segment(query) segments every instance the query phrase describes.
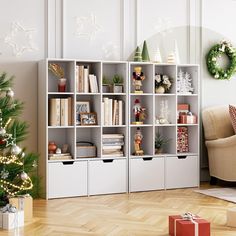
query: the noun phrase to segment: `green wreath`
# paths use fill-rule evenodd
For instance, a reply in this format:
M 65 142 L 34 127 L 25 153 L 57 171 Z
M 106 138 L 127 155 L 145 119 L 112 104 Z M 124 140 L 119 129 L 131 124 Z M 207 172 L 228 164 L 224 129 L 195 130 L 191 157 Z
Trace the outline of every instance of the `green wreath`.
M 229 42 L 223 41 L 223 42 L 212 47 L 206 57 L 206 61 L 208 70 L 209 72 L 214 78 L 222 80 L 225 79 L 230 79 L 235 72 L 236 70 L 236 52 L 235 50 Z M 217 62 L 217 58 L 221 56 L 222 54 L 226 54 L 229 59 L 229 64 L 227 68 L 226 69 L 220 68 Z

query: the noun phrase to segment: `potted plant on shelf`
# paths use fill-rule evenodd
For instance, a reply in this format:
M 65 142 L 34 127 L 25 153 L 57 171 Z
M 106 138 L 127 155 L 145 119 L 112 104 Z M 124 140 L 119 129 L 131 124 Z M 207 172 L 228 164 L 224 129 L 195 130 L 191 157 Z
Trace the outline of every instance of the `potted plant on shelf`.
M 58 64 L 54 63 L 50 63 L 48 68 L 50 72 L 51 71 L 58 79 L 58 92 L 65 92 L 66 90 L 66 83 L 67 79 L 65 78 L 64 77 L 64 71 L 63 67 L 62 67 Z
M 123 80 L 122 76 L 121 76 L 117 74 L 116 73 L 113 77 L 112 82 L 113 80 L 113 93 L 122 93 L 123 91 Z
M 102 85 L 102 89 L 103 93 L 109 93 L 110 91 L 110 89 L 111 85 L 109 80 L 104 74 L 103 76 Z
M 166 75 L 156 74 L 155 77 L 155 93 L 164 93 L 168 91 L 169 91 L 172 85 L 172 79 L 170 78 Z
M 161 154 L 163 152 L 163 148 L 166 144 L 170 142 L 171 139 L 169 139 L 165 137 L 163 137 L 159 132 L 156 134 L 155 141 L 155 154 Z

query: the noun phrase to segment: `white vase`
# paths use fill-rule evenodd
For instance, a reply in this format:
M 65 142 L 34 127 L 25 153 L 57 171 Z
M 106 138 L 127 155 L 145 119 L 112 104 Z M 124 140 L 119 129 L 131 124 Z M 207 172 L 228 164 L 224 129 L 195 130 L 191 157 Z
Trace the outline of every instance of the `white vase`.
M 161 94 L 165 93 L 165 88 L 163 86 L 159 86 L 159 87 L 155 89 L 155 93 L 157 93 Z

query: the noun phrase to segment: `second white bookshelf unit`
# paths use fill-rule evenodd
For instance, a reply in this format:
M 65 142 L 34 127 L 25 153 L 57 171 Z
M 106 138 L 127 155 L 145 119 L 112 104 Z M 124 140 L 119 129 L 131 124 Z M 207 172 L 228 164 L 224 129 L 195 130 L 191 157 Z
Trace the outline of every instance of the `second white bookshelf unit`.
M 178 104 L 188 104 L 192 113 L 199 119 L 199 65 L 183 65 L 114 61 L 91 61 L 71 59 L 47 59 L 39 62 L 38 103 L 39 122 L 38 127 L 39 134 L 38 143 L 40 155 L 39 166 L 39 174 L 42 180 L 43 196 L 48 199 L 55 198 L 117 193 L 188 187 L 199 186 L 199 122 L 192 124 L 179 124 L 177 120 L 178 110 Z M 58 92 L 57 78 L 48 70 L 50 63 L 56 63 L 65 70 L 66 88 L 65 92 Z M 155 74 L 168 75 L 172 80 L 172 86 L 168 93 L 159 94 L 155 93 Z M 189 73 L 194 91 L 190 94 L 178 92 L 177 79 L 180 70 L 185 73 Z M 138 94 L 134 92 L 132 76 L 135 67 L 141 67 L 146 78 L 141 89 L 143 93 Z M 137 125 L 134 122 L 133 106 L 137 98 L 146 110 L 146 118 L 143 124 Z M 49 115 L 53 114 L 51 107 L 60 104 L 59 117 L 62 121 L 61 114 L 64 114 L 62 101 L 66 100 L 68 115 L 65 123 L 55 123 L 57 116 L 52 119 Z M 142 132 L 143 138 L 141 146 L 144 152 L 142 156 L 134 156 L 134 136 L 138 126 Z M 188 130 L 188 151 L 178 152 L 179 131 Z M 155 152 L 155 138 L 158 133 L 169 140 L 160 155 Z M 155 120 L 161 116 L 163 102 L 168 104 L 168 124 L 160 124 Z M 123 79 L 121 86 L 116 91 L 112 85 L 108 86 L 115 74 Z M 84 85 L 80 79 L 81 73 L 90 73 L 91 84 Z M 59 157 L 55 154 L 55 145 L 64 152 L 63 148 L 68 147 L 66 153 Z M 87 153 L 83 157 L 85 150 L 90 150 L 92 157 Z M 94 86 L 94 77 L 96 81 Z M 83 149 L 85 145 L 87 149 Z

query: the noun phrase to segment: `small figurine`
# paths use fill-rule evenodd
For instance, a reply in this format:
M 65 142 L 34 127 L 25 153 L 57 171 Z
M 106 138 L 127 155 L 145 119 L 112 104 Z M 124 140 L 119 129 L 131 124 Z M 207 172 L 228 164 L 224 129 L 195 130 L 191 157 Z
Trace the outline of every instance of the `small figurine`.
M 138 127 L 134 136 L 134 155 L 138 156 L 143 155 L 144 155 L 144 152 L 141 147 L 143 136 L 139 127 Z
M 134 70 L 132 80 L 133 78 L 133 84 L 135 88 L 134 94 L 135 93 L 143 93 L 142 89 L 141 91 L 142 84 L 142 82 L 145 78 L 145 75 L 144 77 L 142 70 L 141 72 L 142 68 L 140 67 L 135 67 Z
M 145 120 L 146 116 L 145 111 L 146 109 L 141 106 L 139 99 L 135 99 L 135 103 L 133 107 L 133 111 L 135 116 L 135 122 L 131 122 L 134 124 L 138 124 L 137 125 L 143 124 L 143 120 Z

